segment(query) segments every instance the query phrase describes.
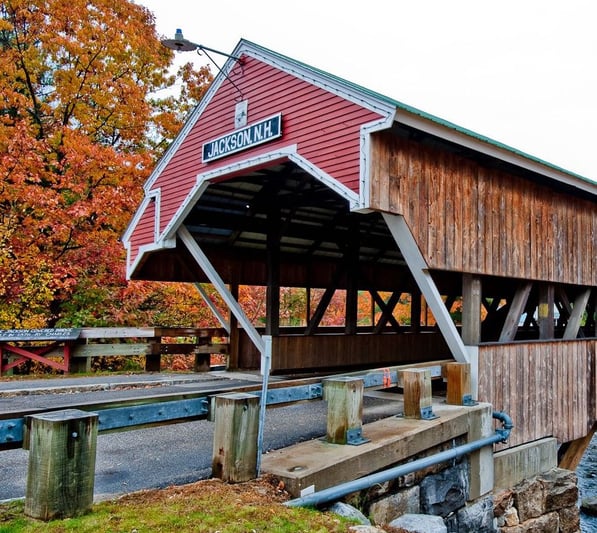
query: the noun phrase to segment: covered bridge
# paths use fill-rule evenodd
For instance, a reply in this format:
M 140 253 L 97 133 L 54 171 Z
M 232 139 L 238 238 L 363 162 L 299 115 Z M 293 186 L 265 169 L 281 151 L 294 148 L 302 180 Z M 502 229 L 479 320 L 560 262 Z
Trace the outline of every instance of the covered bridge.
M 418 110 L 242 39 L 223 69 L 145 185 L 145 196 L 123 238 L 128 253 L 127 276 L 134 279 L 213 283 L 231 309 L 231 368 L 258 368 L 262 354 L 271 351 L 272 371 L 377 367 L 450 358 L 471 363 L 477 398 L 511 414 L 517 426 L 509 443 L 513 445 L 552 435 L 562 444 L 588 436 L 596 419 L 597 184 Z M 264 328 L 254 328 L 237 303 L 238 285 L 267 285 L 267 320 Z M 309 304 L 303 327 L 280 326 L 280 287 L 305 288 Z M 345 319 L 342 328 L 321 327 L 322 318 L 335 291 L 344 291 Z M 357 325 L 357 303 L 364 293 L 382 310 L 367 326 Z M 397 321 L 393 311 L 400 298 L 410 301 L 410 320 Z M 311 289 L 320 289 L 318 301 L 310 302 Z M 435 318 L 431 325 L 424 320 L 427 307 Z

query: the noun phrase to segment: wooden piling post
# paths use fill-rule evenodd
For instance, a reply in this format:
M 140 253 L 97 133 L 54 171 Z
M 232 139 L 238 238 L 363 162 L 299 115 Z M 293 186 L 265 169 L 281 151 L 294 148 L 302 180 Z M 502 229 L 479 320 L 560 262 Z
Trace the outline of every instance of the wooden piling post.
M 246 393 L 229 393 L 215 396 L 215 425 L 213 445 L 212 476 L 227 482 L 243 482 L 257 478 L 257 446 L 259 422 L 259 397 L 255 395 Z
M 412 368 L 401 371 L 404 397 L 404 415 L 406 418 L 423 419 L 435 418 L 432 412 L 432 397 L 431 374 L 430 369 L 416 368 Z
M 156 337 L 149 340 L 148 350 L 145 359 L 145 372 L 161 372 L 161 337 Z
M 446 403 L 450 405 L 471 405 L 473 401 L 471 389 L 471 372 L 469 363 L 451 362 L 443 366 L 442 371 L 447 382 L 447 386 Z
M 34 518 L 46 521 L 55 518 L 78 516 L 90 511 L 93 501 L 94 481 L 98 424 L 98 414 L 73 409 L 27 416 L 29 457 L 25 504 L 25 514 Z
M 361 378 L 341 377 L 325 380 L 324 385 L 325 398 L 328 403 L 326 440 L 331 443 L 338 444 L 354 444 L 361 440 L 364 384 Z

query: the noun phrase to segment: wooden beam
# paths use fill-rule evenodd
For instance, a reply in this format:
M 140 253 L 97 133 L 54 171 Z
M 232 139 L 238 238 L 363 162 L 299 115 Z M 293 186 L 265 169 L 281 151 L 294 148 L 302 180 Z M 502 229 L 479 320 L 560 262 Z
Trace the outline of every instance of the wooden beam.
M 576 339 L 579 333 L 582 319 L 592 290 L 588 288 L 578 294 L 576 298 L 563 335 L 563 339 L 569 340 Z
M 384 328 L 386 323 L 390 322 L 397 333 L 400 329 L 400 325 L 393 315 L 394 309 L 400 298 L 401 293 L 397 291 L 392 293 L 387 303 L 382 299 L 378 292 L 374 290 L 370 290 L 370 293 L 375 303 L 379 306 L 382 311 L 380 318 L 374 328 L 373 333 L 377 334 L 381 333 Z
M 466 363 L 451 362 L 442 366 L 442 372 L 447 382 L 447 386 L 446 403 L 450 405 L 466 405 L 472 403 L 471 374 L 471 369 L 470 364 Z
M 267 217 L 268 225 L 267 229 L 266 256 L 267 280 L 266 295 L 266 319 L 265 334 L 275 336 L 279 336 L 280 308 L 280 260 L 279 256 L 280 242 L 280 212 L 276 205 L 272 205 L 268 207 Z
M 313 335 L 319 324 L 335 292 L 336 287 L 327 287 L 325 290 L 311 319 L 309 322 L 305 331 L 305 336 Z
M 465 273 L 463 274 L 462 293 L 463 298 L 462 317 L 462 338 L 465 345 L 478 345 L 481 341 L 481 308 L 482 286 L 480 277 Z
M 553 339 L 555 334 L 554 321 L 554 285 L 550 283 L 541 283 L 539 289 L 539 298 L 537 312 L 537 321 L 539 328 L 539 339 L 544 340 Z
M 221 479 L 226 482 L 243 482 L 257 478 L 257 460 L 259 413 L 259 397 L 253 394 L 243 393 L 229 393 L 215 396 L 215 407 L 216 411 L 213 444 L 212 469 L 212 476 Z
M 355 473 L 362 476 L 386 469 L 406 461 L 411 457 L 424 453 L 429 454 L 429 450 L 443 443 L 452 444 L 452 439 L 458 438 L 471 431 L 471 418 L 479 409 L 488 413 L 489 423 L 483 425 L 483 429 L 488 428 L 491 432 L 491 406 L 484 404 L 473 407 L 450 406 L 442 403 L 433 406 L 438 418 L 423 422 L 417 420 L 394 416 L 388 417 L 363 425 L 363 432 L 370 441 L 360 446 L 351 446 L 341 447 L 331 445 L 323 439 L 313 439 L 263 455 L 262 470 L 284 481 L 286 490 L 294 497 L 298 497 L 310 490 L 318 491 L 355 479 Z M 487 447 L 491 456 L 492 447 Z
M 330 282 L 330 286 L 327 287 L 312 317 L 308 322 L 307 327 L 304 334 L 307 336 L 313 335 L 319 325 L 332 298 L 339 285 L 339 280 L 345 270 L 345 265 L 340 264 L 336 270 Z
M 363 379 L 355 377 L 340 377 L 327 379 L 323 382 L 325 399 L 328 403 L 326 441 L 335 444 L 350 444 L 354 433 L 358 433 L 361 438 L 364 384 Z
M 521 317 L 526 307 L 532 286 L 532 282 L 524 282 L 519 285 L 513 297 L 499 338 L 499 342 L 509 342 L 515 339 Z
M 416 333 L 420 331 L 421 321 L 421 298 L 422 298 L 420 290 L 418 288 L 411 291 L 411 331 Z
M 400 373 L 403 387 L 404 407 L 404 416 L 407 418 L 421 419 L 426 418 L 430 418 L 432 407 L 432 395 L 431 374 L 429 368 L 409 368 Z
M 597 429 L 597 423 L 595 423 L 586 436 L 570 442 L 565 445 L 565 449 L 559 458 L 558 465 L 559 468 L 575 471 L 577 468 Z
M 236 316 L 230 311 L 229 315 L 230 333 L 229 342 L 230 344 L 228 362 L 228 369 L 239 369 L 239 364 L 240 356 L 239 352 L 240 348 L 240 333 Z M 230 285 L 230 294 L 237 302 L 239 298 L 239 286 L 237 282 Z
M 345 332 L 348 336 L 357 334 L 358 311 L 358 278 L 359 270 L 358 266 L 359 256 L 359 221 L 357 217 L 351 217 L 349 220 L 349 230 L 348 241 L 345 250 L 345 255 L 344 259 L 346 263 L 347 280 L 345 310 Z
M 140 328 L 130 327 L 101 327 L 97 328 L 82 328 L 78 339 L 94 339 L 117 338 L 152 338 L 156 336 L 155 328 L 151 327 Z
M 195 260 L 214 286 L 244 329 L 251 340 L 258 349 L 260 353 L 264 353 L 264 341 L 259 333 L 250 321 L 240 306 L 238 302 L 234 299 L 221 278 L 207 257 L 203 252 L 189 231 L 183 225 L 178 230 L 177 235 L 185 245 Z
M 438 326 L 447 343 L 454 358 L 460 362 L 469 362 L 469 355 L 460 335 L 429 272 L 429 269 L 405 220 L 403 216 L 383 213 L 383 217 L 411 272 L 434 316 Z
M 25 505 L 25 515 L 47 521 L 53 519 L 79 516 L 89 511 L 93 503 L 94 482 L 98 420 L 98 414 L 72 409 L 34 415 L 27 417 L 29 432 L 28 446 L 29 456 Z

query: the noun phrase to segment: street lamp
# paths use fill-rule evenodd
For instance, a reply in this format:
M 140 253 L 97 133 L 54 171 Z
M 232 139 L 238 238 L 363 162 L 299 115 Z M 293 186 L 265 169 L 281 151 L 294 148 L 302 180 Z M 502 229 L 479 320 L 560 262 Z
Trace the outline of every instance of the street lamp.
M 172 50 L 180 52 L 191 51 L 195 50 L 200 55 L 203 51 L 211 62 L 215 65 L 218 70 L 234 87 L 239 93 L 241 101 L 244 97 L 242 92 L 239 88 L 232 80 L 219 66 L 209 54 L 208 52 L 216 53 L 224 56 L 228 58 L 233 59 L 242 65 L 243 63 L 243 58 L 228 54 L 185 39 L 181 29 L 177 29 L 175 33 L 174 39 L 167 39 L 161 40 L 161 44 Z
M 194 43 L 184 38 L 183 34 L 181 29 L 177 29 L 175 33 L 174 39 L 167 39 L 161 40 L 161 43 L 168 48 L 172 50 L 181 52 L 186 51 L 191 51 L 196 50 L 199 55 L 203 50 L 213 63 L 213 59 L 209 56 L 208 51 L 219 54 L 241 62 L 241 58 L 210 48 L 200 44 Z

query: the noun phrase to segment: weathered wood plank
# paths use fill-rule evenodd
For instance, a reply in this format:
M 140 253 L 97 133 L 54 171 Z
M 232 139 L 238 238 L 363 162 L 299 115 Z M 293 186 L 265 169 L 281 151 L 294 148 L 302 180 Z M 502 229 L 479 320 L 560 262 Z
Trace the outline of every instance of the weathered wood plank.
M 444 376 L 447 382 L 446 403 L 452 405 L 466 405 L 466 403 L 472 401 L 471 376 L 470 363 L 465 363 L 454 362 L 443 365 Z
M 145 343 L 141 344 L 133 343 L 98 344 L 93 344 L 77 345 L 73 346 L 72 357 L 80 358 L 106 356 L 130 356 L 147 355 L 152 353 L 152 348 L 151 344 Z
M 141 328 L 125 327 L 127 328 L 111 327 L 106 327 L 102 328 L 82 328 L 80 335 L 80 339 L 103 339 L 126 338 L 151 338 L 156 336 L 155 328 L 151 327 Z
M 437 333 L 424 332 L 416 334 L 412 333 L 384 334 L 379 335 L 361 334 L 348 336 L 337 334 L 310 336 L 299 335 L 276 337 L 272 338 L 273 346 L 272 369 L 348 368 L 352 366 L 361 365 L 364 359 L 373 365 L 392 365 L 441 359 L 451 358 L 449 350 L 442 336 Z M 241 349 L 243 353 L 251 348 L 241 332 Z
M 519 285 L 513 298 L 499 338 L 499 342 L 508 342 L 514 340 L 517 331 L 520 318 L 525 309 L 532 286 L 532 282 L 524 282 Z
M 587 303 L 591 293 L 591 289 L 586 289 L 581 291 L 575 300 L 573 308 L 568 320 L 563 337 L 565 339 L 575 339 L 578 335 L 578 334 L 583 316 L 586 310 Z
M 346 444 L 350 441 L 349 431 L 361 431 L 362 427 L 364 380 L 355 377 L 332 378 L 324 381 L 324 397 L 328 404 L 326 432 L 326 441 L 334 444 Z
M 585 436 L 595 419 L 596 378 L 594 374 L 597 339 L 578 339 L 573 341 L 529 342 L 518 342 L 507 344 L 488 344 L 479 346 L 479 399 L 493 403 L 495 409 L 504 410 L 512 417 L 516 429 L 512 432 L 509 444 L 513 446 L 549 436 L 555 436 L 559 442 L 568 442 Z
M 212 475 L 227 482 L 244 482 L 255 478 L 257 473 L 257 440 L 259 417 L 259 397 L 253 394 L 241 393 L 230 393 L 215 396 L 215 403 L 216 412 L 213 444 Z
M 432 391 L 430 370 L 423 368 L 413 368 L 400 371 L 404 395 L 404 417 L 411 418 L 419 419 L 424 418 L 423 413 L 432 408 Z
M 553 189 L 548 182 L 533 182 L 522 177 L 488 167 L 455 154 L 448 154 L 438 148 L 423 146 L 414 141 L 396 138 L 386 132 L 373 135 L 381 153 L 392 160 L 392 166 L 407 165 L 407 178 L 396 180 L 391 192 L 392 196 L 389 208 L 401 210 L 430 269 L 459 270 L 474 273 L 591 286 L 597 285 L 597 260 L 592 252 L 596 247 L 597 207 L 594 201 Z M 468 201 L 461 215 L 457 196 Z M 379 197 L 378 204 L 386 201 Z
M 463 274 L 462 303 L 462 331 L 461 333 L 463 341 L 466 345 L 477 345 L 481 340 L 481 302 L 482 290 L 481 279 L 477 276 L 473 276 L 469 274 Z
M 86 513 L 91 509 L 93 497 L 98 421 L 97 414 L 72 409 L 28 416 L 29 434 L 29 455 L 25 507 L 25 515 L 46 521 L 54 518 L 73 517 Z

